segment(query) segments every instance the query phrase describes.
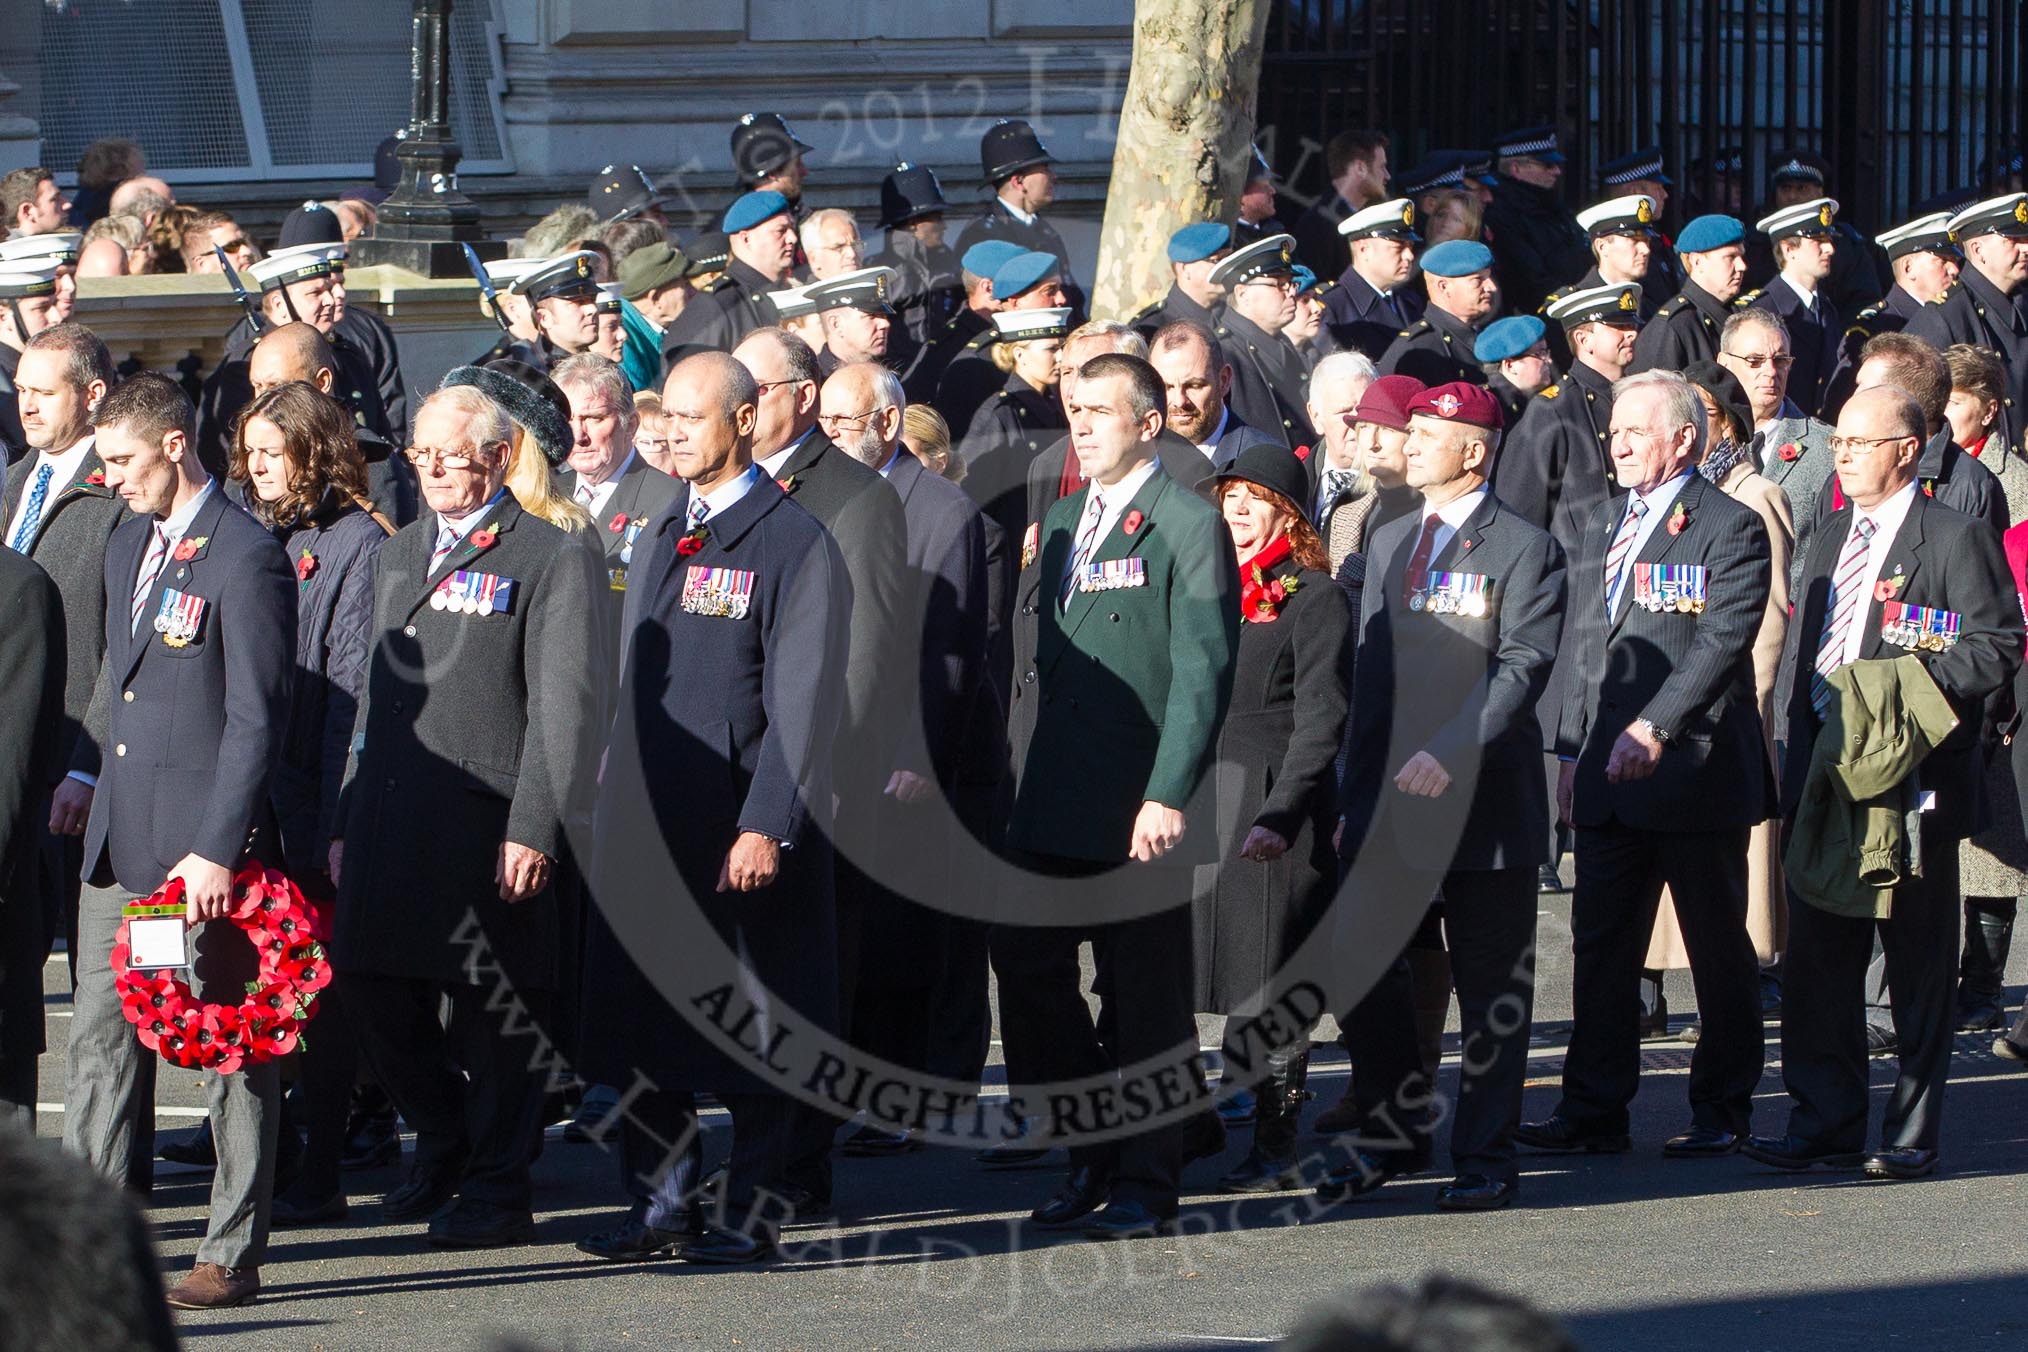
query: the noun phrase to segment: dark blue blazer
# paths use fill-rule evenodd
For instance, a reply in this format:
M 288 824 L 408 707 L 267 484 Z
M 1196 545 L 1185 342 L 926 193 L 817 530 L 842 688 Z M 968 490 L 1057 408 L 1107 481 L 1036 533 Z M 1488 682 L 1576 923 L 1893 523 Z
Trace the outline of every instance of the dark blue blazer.
M 668 1003 L 657 978 L 695 993 L 732 984 L 764 1012 L 765 1025 L 828 1026 L 836 1022 L 836 921 L 831 840 L 833 744 L 841 716 L 850 600 L 840 550 L 817 522 L 764 474 L 746 496 L 708 523 L 709 537 L 698 553 L 678 555 L 691 497 L 687 486 L 639 537 L 624 610 L 619 697 L 598 800 L 592 874 L 597 907 L 587 944 L 584 1019 L 585 1073 L 623 1083 L 637 1068 L 663 1088 L 726 1087 L 732 1064 Z M 721 866 L 743 830 L 787 841 L 775 882 L 756 893 L 716 892 Z M 681 599 L 692 569 L 733 569 L 751 576 L 750 600 L 743 616 L 707 615 L 684 610 Z
M 989 612 L 988 608 L 984 516 L 959 486 L 930 472 L 904 448 L 887 478 L 900 500 L 907 528 L 907 551 L 913 606 L 900 616 L 903 634 L 915 652 L 918 677 L 913 699 L 896 700 L 907 720 L 893 746 L 897 765 L 951 787 L 963 754 L 973 701 L 986 696 L 985 669 Z
M 187 853 L 231 869 L 255 848 L 266 858 L 278 857 L 268 796 L 289 710 L 296 658 L 297 582 L 278 541 L 229 499 L 221 482 L 198 511 L 183 539 L 196 551 L 185 561 L 171 557 L 150 589 L 138 625 L 129 632 L 129 600 L 154 528 L 153 517 L 131 517 L 113 532 L 106 551 L 106 654 L 86 722 L 91 741 L 104 749 L 84 843 L 84 879 L 141 895 L 151 893 Z M 199 634 L 185 646 L 172 646 L 152 627 L 166 587 L 205 598 Z

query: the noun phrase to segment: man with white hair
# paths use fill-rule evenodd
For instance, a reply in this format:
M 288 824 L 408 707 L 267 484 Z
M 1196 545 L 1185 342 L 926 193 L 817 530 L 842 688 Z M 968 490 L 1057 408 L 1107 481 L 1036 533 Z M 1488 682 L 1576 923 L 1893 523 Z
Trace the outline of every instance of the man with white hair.
M 812 278 L 820 282 L 859 270 L 864 265 L 864 246 L 860 232 L 850 213 L 841 208 L 831 207 L 816 211 L 803 221 L 800 230 L 800 238 Z
M 1359 401 L 1378 374 L 1368 357 L 1357 352 L 1328 354 L 1311 370 L 1305 407 L 1319 435 L 1304 461 L 1313 488 L 1308 506 L 1312 524 L 1325 541 L 1334 573 L 1351 545 L 1349 537 L 1341 550 L 1335 546 L 1330 523 L 1338 509 L 1349 504 L 1371 488 L 1359 462 L 1356 433 Z
M 1548 1152 L 1624 1153 L 1630 1149 L 1629 1108 L 1639 1084 L 1640 967 L 1666 883 L 1688 946 L 1704 1030 L 1692 1056 L 1688 1087 L 1690 1126 L 1663 1145 L 1667 1158 L 1732 1154 L 1746 1135 L 1764 1060 L 1756 956 L 1746 925 L 1748 831 L 1774 811 L 1774 787 L 1755 690 L 1753 647 L 1771 588 L 1770 544 L 1760 516 L 1695 473 L 1708 436 L 1705 408 L 1681 374 L 1653 371 L 1622 379 L 1612 389 L 1610 447 L 1616 493 L 1595 505 L 1576 536 L 1570 564 L 1571 610 L 1562 646 L 1569 658 L 1556 749 L 1558 816 L 1577 832 L 1571 924 L 1575 965 L 1572 1031 L 1560 1102 L 1549 1118 L 1520 1126 L 1518 1142 Z

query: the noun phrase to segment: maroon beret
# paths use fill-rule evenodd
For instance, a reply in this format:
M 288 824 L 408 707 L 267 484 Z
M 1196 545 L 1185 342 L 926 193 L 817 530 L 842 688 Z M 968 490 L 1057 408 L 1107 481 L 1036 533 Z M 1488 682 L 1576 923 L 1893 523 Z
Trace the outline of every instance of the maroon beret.
M 1356 421 L 1376 423 L 1400 431 L 1407 431 L 1412 401 L 1427 389 L 1421 381 L 1407 375 L 1387 375 L 1374 380 L 1363 394 L 1355 412 Z
M 1411 415 L 1432 417 L 1443 421 L 1463 423 L 1498 432 L 1504 428 L 1504 417 L 1498 400 L 1484 387 L 1466 382 L 1452 382 L 1422 391 L 1409 402 L 1408 411 Z

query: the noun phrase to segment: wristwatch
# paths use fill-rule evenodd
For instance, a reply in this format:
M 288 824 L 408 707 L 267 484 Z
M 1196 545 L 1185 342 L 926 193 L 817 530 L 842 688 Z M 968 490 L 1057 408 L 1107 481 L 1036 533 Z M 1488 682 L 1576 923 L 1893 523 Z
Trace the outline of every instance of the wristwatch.
M 1635 723 L 1645 729 L 1659 744 L 1668 745 L 1671 735 L 1647 717 L 1636 718 Z

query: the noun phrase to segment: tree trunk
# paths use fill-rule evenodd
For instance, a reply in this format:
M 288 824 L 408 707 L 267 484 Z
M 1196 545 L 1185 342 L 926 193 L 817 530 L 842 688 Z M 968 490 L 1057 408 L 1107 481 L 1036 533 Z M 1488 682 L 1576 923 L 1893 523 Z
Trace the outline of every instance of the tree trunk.
M 1164 294 L 1172 281 L 1165 246 L 1172 231 L 1195 221 L 1232 221 L 1248 170 L 1257 90 L 1269 0 L 1142 0 L 1136 7 L 1131 70 L 1124 98 L 1102 232 L 1092 314 L 1123 319 Z

